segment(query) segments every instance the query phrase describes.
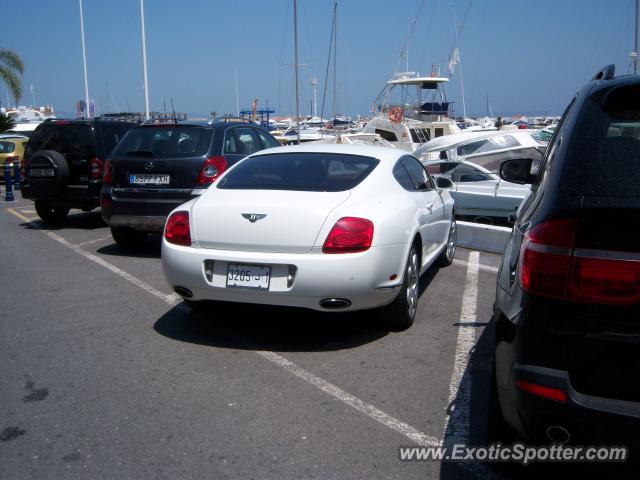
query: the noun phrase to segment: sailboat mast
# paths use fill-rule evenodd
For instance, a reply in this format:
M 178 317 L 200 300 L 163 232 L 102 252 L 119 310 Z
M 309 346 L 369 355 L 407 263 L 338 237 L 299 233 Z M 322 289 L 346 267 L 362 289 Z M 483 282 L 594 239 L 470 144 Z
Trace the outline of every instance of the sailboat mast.
M 466 108 L 463 78 L 462 63 L 460 59 L 458 65 L 460 76 L 461 93 L 463 108 L 463 116 L 466 120 L 467 117 L 466 112 Z M 458 52 L 458 56 L 460 57 L 459 42 L 459 34 L 455 14 L 455 10 L 453 11 L 454 21 L 454 26 L 456 46 L 456 51 Z M 460 28 L 462 30 L 462 24 Z M 465 16 L 466 19 L 466 13 Z
M 336 88 L 336 81 L 337 51 L 337 1 L 334 8 L 334 27 L 333 31 L 334 35 L 333 40 L 333 48 L 334 52 L 333 59 L 333 118 L 336 119 L 336 99 L 337 95 Z
M 295 98 L 296 120 L 297 144 L 300 144 L 300 124 L 299 101 L 299 83 L 298 60 L 298 43 L 297 20 L 297 0 L 293 0 L 294 18 L 294 60 L 295 82 Z

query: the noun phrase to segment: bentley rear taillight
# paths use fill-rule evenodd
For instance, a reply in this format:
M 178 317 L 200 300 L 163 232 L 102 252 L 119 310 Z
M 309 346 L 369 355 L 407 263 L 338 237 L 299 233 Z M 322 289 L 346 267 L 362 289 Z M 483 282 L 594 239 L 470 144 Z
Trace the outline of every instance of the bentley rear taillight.
M 371 247 L 374 229 L 374 225 L 370 220 L 356 217 L 343 217 L 337 221 L 329 233 L 323 245 L 322 249 L 323 253 L 333 254 L 363 252 L 367 250 Z
M 189 213 L 186 211 L 178 211 L 170 215 L 167 221 L 165 228 L 164 237 L 167 242 L 178 245 L 187 246 L 191 245 L 189 218 Z

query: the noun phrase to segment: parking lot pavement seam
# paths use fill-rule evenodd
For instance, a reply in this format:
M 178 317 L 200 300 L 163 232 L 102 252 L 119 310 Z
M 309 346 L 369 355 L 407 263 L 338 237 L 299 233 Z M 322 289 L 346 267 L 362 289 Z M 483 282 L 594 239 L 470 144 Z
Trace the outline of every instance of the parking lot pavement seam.
M 271 351 L 255 351 L 256 354 L 284 369 L 317 388 L 392 430 L 398 432 L 417 444 L 422 446 L 433 447 L 441 444 L 440 439 L 426 434 L 406 423 L 391 416 L 327 381 L 307 371 L 283 357 Z M 125 271 L 70 242 L 54 232 L 43 230 L 37 222 L 28 222 L 31 227 L 43 233 L 74 252 L 112 272 L 138 287 L 160 299 L 171 306 L 177 305 L 181 298 L 175 294 L 166 294 L 161 292 Z M 25 221 L 29 221 L 17 212 L 11 211 L 15 216 Z

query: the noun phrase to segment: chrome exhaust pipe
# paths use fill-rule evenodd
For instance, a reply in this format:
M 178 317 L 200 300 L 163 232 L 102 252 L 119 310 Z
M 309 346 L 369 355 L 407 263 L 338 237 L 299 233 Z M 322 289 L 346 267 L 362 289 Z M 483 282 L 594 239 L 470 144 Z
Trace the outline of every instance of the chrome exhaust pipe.
M 351 303 L 348 299 L 336 298 L 328 298 L 320 301 L 320 307 L 327 309 L 340 309 L 350 307 Z
M 562 426 L 558 425 L 552 425 L 547 427 L 546 432 L 545 431 L 547 437 L 552 443 L 557 444 L 565 444 L 569 442 L 571 438 L 571 435 L 567 429 Z
M 175 293 L 176 293 L 182 297 L 188 299 L 193 297 L 193 293 L 188 289 L 184 287 L 178 286 L 177 285 L 174 289 Z

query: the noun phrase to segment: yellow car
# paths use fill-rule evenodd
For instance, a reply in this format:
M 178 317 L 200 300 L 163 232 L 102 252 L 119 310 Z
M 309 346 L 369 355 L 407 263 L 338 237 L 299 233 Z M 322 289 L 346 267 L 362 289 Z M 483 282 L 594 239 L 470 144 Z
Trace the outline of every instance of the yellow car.
M 0 179 L 4 179 L 4 165 L 6 160 L 8 159 L 19 164 L 23 158 L 24 154 L 24 147 L 28 140 L 28 138 L 20 135 L 0 135 Z

